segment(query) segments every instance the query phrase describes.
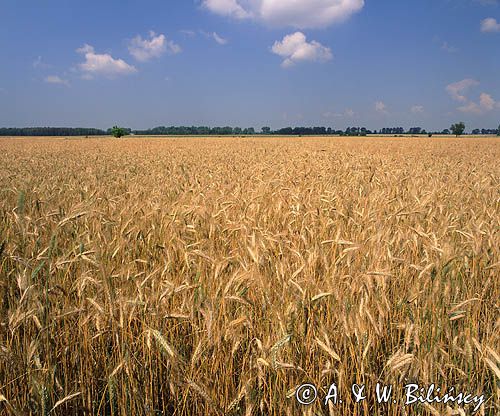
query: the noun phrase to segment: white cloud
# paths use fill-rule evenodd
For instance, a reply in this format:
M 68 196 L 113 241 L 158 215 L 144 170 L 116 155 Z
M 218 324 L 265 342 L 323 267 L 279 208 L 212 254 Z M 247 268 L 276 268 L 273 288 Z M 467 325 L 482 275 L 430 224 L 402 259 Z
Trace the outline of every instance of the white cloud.
M 447 91 L 454 100 L 464 104 L 457 108 L 461 112 L 475 114 L 483 114 L 500 107 L 500 103 L 496 102 L 491 95 L 484 92 L 480 94 L 479 99 L 477 103 L 467 98 L 464 94 L 471 87 L 477 86 L 481 83 L 472 79 L 464 79 L 464 80 L 451 84 L 446 87 Z
M 227 44 L 228 42 L 228 40 L 222 37 L 215 32 L 213 32 L 212 35 L 213 38 L 218 44 L 223 45 Z
M 411 112 L 414 114 L 422 114 L 424 111 L 424 107 L 421 105 L 415 105 L 411 107 Z
M 479 115 L 493 110 L 500 107 L 500 103 L 496 102 L 490 94 L 485 93 L 481 93 L 479 100 L 479 104 L 471 101 L 463 106 L 459 107 L 458 110 L 465 113 L 470 113 Z
M 480 107 L 484 109 L 486 111 L 492 111 L 497 105 L 496 101 L 493 99 L 491 95 L 484 93 L 483 92 L 480 96 Z
M 213 40 L 220 45 L 226 45 L 228 42 L 229 41 L 225 38 L 224 38 L 217 33 L 215 32 L 206 32 L 202 30 L 198 31 L 204 36 L 209 39 Z
M 465 79 L 458 82 L 450 84 L 446 87 L 446 90 L 454 100 L 461 102 L 466 102 L 467 98 L 462 94 L 471 87 L 479 85 L 479 82 L 473 79 Z
M 181 52 L 181 47 L 174 42 L 166 39 L 165 35 L 161 34 L 157 36 L 155 32 L 151 31 L 149 34 L 151 39 L 144 39 L 139 35 L 131 40 L 128 47 L 130 53 L 137 61 L 145 62 L 159 57 L 168 51 L 169 53 L 176 54 Z
M 252 17 L 252 14 L 246 10 L 239 4 L 238 0 L 203 0 L 203 6 L 209 10 L 217 14 L 225 16 L 233 17 L 239 19 L 243 19 Z
M 111 78 L 120 75 L 128 75 L 137 72 L 137 70 L 134 66 L 130 65 L 121 59 L 116 59 L 108 54 L 96 54 L 95 49 L 86 43 L 82 48 L 77 49 L 77 52 L 85 56 L 85 62 L 79 64 L 78 67 L 83 74 L 83 79 L 91 79 L 97 75 L 103 75 Z
M 379 113 L 383 114 L 387 114 L 387 108 L 384 102 L 380 101 L 377 101 L 375 104 L 375 110 Z
M 333 59 L 331 49 L 322 45 L 316 41 L 307 42 L 306 36 L 301 32 L 295 32 L 295 33 L 285 36 L 282 41 L 276 41 L 271 49 L 273 53 L 285 58 L 282 63 L 282 67 L 287 68 L 304 61 L 325 62 Z
M 500 32 L 500 23 L 494 18 L 487 18 L 481 21 L 481 32 L 486 33 L 491 33 Z
M 44 82 L 48 83 L 53 84 L 63 85 L 69 87 L 70 85 L 68 80 L 60 78 L 59 76 L 51 75 L 44 78 Z
M 354 14 L 362 10 L 364 6 L 364 0 L 203 0 L 203 6 L 207 9 L 217 14 L 238 19 L 252 19 L 267 24 L 278 26 L 290 26 L 302 29 L 307 28 L 325 27 L 345 20 Z
M 468 102 L 468 103 L 462 106 L 458 107 L 458 109 L 460 112 L 467 113 L 479 114 L 482 112 L 480 106 L 476 103 L 472 102 Z

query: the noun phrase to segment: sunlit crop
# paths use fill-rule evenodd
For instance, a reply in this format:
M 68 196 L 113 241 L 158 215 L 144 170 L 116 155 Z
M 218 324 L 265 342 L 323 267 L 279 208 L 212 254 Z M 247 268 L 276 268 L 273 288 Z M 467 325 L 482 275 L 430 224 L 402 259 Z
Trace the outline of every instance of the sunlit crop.
M 499 413 L 500 288 L 500 139 L 332 138 L 253 138 L 115 139 L 0 139 L 0 414 L 27 415 L 367 415 L 470 415 L 470 407 L 435 403 L 406 408 L 399 393 L 397 403 L 379 404 L 370 398 L 356 405 L 350 393 L 352 383 L 402 385 L 411 382 L 485 394 L 487 401 L 479 413 L 491 415 Z M 343 403 L 302 407 L 295 401 L 294 390 L 305 381 L 316 384 L 323 397 L 330 383 L 338 383 Z

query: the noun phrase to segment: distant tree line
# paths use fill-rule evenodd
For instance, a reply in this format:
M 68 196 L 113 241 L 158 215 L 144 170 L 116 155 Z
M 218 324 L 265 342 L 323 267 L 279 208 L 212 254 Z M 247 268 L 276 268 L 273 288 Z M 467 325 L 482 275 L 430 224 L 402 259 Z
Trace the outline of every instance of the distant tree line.
M 476 129 L 472 130 L 472 135 L 496 135 L 494 134 L 500 135 L 500 127 L 499 125 L 499 129 Z
M 103 130 L 92 128 L 72 128 L 50 127 L 32 127 L 28 128 L 0 128 L 0 136 L 94 136 L 105 135 L 108 133 Z
M 402 127 L 395 127 L 391 128 L 386 128 L 380 129 L 380 130 L 379 134 L 388 135 L 392 135 L 392 134 L 396 135 L 401 134 L 405 134 L 406 132 L 404 128 Z M 413 128 L 409 130 L 414 130 L 419 129 L 421 128 Z
M 379 131 L 375 130 L 370 130 L 364 127 L 348 127 L 344 130 L 340 130 L 330 127 L 286 127 L 274 130 L 269 127 L 262 127 L 261 131 L 257 131 L 253 128 L 228 127 L 187 127 L 183 126 L 177 127 L 166 127 L 162 126 L 146 130 L 133 130 L 132 133 L 138 135 L 200 135 L 204 136 L 215 135 L 252 135 L 256 134 L 294 136 L 319 136 L 326 135 L 349 136 L 366 136 L 372 134 L 396 135 L 401 134 L 427 134 L 426 130 L 418 127 L 406 131 L 403 127 L 391 128 L 384 128 Z M 449 130 L 444 130 L 445 131 L 438 134 L 451 134 Z
M 332 127 L 286 127 L 274 130 L 269 127 L 262 127 L 260 131 L 257 131 L 253 128 L 227 127 L 210 127 L 204 126 L 198 127 L 174 126 L 168 127 L 163 126 L 145 130 L 133 130 L 127 129 L 128 132 L 136 135 L 172 135 L 176 136 L 185 135 L 199 136 L 250 135 L 258 134 L 271 135 L 296 136 L 319 136 L 326 135 L 349 136 L 365 136 L 374 134 L 389 135 L 449 135 L 454 134 L 451 128 L 440 131 L 427 131 L 420 127 L 413 127 L 407 130 L 402 127 L 393 127 L 383 128 L 379 130 L 371 130 L 364 127 L 348 127 L 344 130 L 339 130 Z M 480 129 L 473 130 L 472 134 L 492 135 L 496 134 L 500 134 L 500 125 L 498 129 Z
M 453 124 L 451 129 L 445 129 L 441 131 L 427 131 L 420 127 L 412 127 L 406 131 L 403 127 L 388 127 L 378 130 L 370 130 L 364 127 L 348 127 L 344 130 L 339 130 L 332 127 L 286 127 L 274 130 L 269 127 L 262 127 L 260 131 L 256 131 L 253 127 L 245 128 L 238 127 L 178 126 L 167 127 L 163 126 L 145 130 L 135 130 L 115 126 L 107 130 L 91 128 L 32 127 L 28 128 L 0 128 L 0 136 L 95 136 L 112 135 L 117 136 L 117 129 L 119 129 L 119 136 L 133 135 L 172 136 L 236 136 L 240 135 L 245 136 L 258 134 L 292 136 L 319 136 L 326 135 L 349 136 L 365 136 L 373 134 L 388 135 L 447 135 L 456 134 L 453 127 L 464 123 Z M 500 135 L 500 125 L 498 129 L 475 129 L 470 132 L 474 135 Z M 465 132 L 464 124 L 461 134 Z
M 134 130 L 132 134 L 141 135 L 198 135 L 202 136 L 219 135 L 251 135 L 256 134 L 254 127 L 249 128 L 231 127 L 227 126 L 225 127 L 189 126 L 173 126 L 169 127 L 161 126 L 146 130 Z

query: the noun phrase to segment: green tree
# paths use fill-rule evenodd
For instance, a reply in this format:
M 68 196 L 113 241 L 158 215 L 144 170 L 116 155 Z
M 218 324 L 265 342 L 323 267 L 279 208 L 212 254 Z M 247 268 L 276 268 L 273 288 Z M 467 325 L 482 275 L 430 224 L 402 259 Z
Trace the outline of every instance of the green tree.
M 117 126 L 113 126 L 110 130 L 110 133 L 116 138 L 120 138 L 126 135 L 127 135 L 127 133 L 126 129 Z
M 450 128 L 453 134 L 457 136 L 455 137 L 458 137 L 464 133 L 465 129 L 465 124 L 462 122 L 458 122 L 460 123 L 453 124 Z
M 499 124 L 497 131 L 497 136 L 500 136 L 500 126 Z
M 265 134 L 271 134 L 271 128 L 269 127 L 262 127 L 262 133 Z

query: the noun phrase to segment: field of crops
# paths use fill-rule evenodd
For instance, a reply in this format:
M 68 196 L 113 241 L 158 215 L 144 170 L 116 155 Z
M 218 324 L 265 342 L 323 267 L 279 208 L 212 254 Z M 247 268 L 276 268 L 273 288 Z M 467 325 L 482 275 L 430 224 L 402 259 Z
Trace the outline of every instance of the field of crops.
M 404 405 L 403 385 L 410 383 L 484 395 L 486 401 L 477 414 L 500 415 L 500 255 L 500 139 L 496 138 L 169 138 L 162 139 L 0 138 L 0 414 L 12 415 L 367 415 L 471 415 L 474 405 L 434 403 Z M 319 398 L 311 407 L 296 403 L 296 387 L 307 382 L 317 386 Z M 371 396 L 377 383 L 394 385 L 394 401 L 379 403 Z M 356 404 L 350 386 L 365 383 L 368 397 Z M 320 403 L 335 382 L 342 402 Z

